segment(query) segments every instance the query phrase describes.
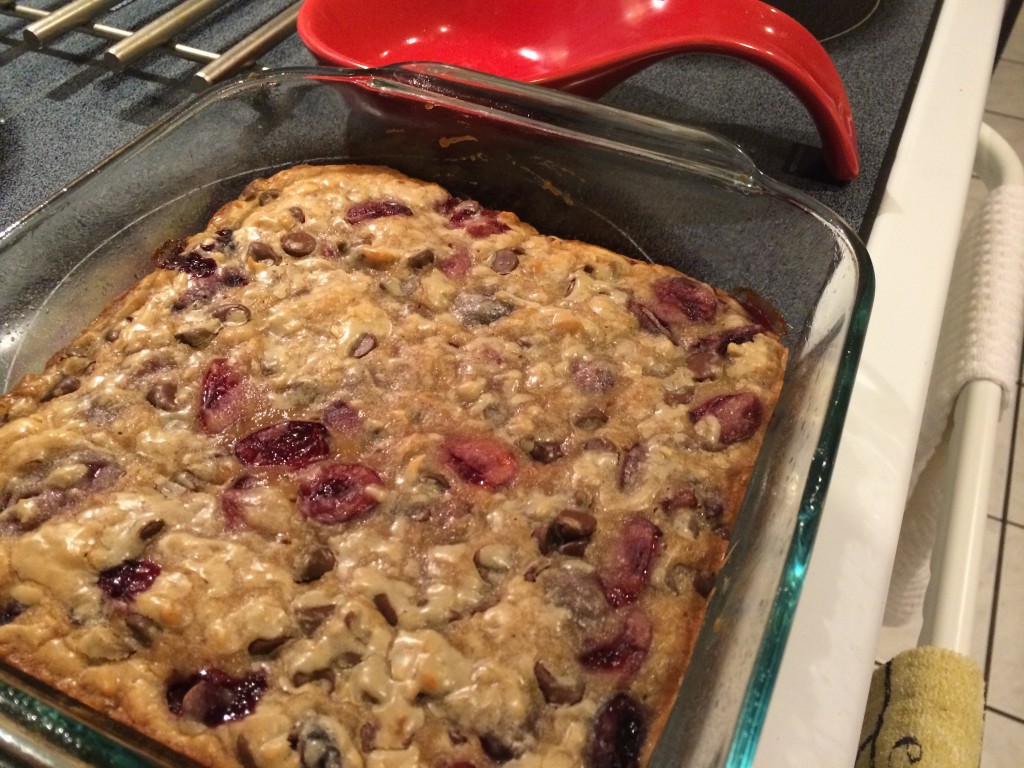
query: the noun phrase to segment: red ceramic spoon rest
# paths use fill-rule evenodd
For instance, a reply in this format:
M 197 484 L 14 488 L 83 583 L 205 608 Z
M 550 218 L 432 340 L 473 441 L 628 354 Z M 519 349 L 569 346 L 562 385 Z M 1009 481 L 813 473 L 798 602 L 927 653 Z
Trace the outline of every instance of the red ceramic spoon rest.
M 411 61 L 436 61 L 590 96 L 600 95 L 622 80 L 659 59 L 688 51 L 729 55 L 755 63 L 779 78 L 806 106 L 820 134 L 829 171 L 840 180 L 858 176 L 859 161 L 852 115 L 844 86 L 829 57 L 811 33 L 788 16 L 758 0 L 607 0 L 585 3 L 528 0 L 470 3 L 460 0 L 354 2 L 350 0 L 304 0 L 297 24 L 301 39 L 321 61 L 339 66 L 365 68 Z

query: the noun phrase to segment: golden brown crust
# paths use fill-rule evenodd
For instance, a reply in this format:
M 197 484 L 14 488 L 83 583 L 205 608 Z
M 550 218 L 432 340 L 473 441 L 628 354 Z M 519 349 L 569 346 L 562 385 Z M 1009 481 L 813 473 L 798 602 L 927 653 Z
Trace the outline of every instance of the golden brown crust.
M 494 212 L 391 170 L 366 166 L 299 166 L 255 182 L 215 213 L 205 231 L 161 248 L 155 271 L 117 300 L 62 352 L 0 400 L 0 656 L 177 750 L 209 765 L 311 765 L 328 753 L 348 766 L 451 765 L 573 766 L 602 764 L 593 733 L 636 718 L 651 735 L 643 744 L 612 747 L 647 756 L 681 680 L 782 380 L 786 350 L 731 297 L 665 267 L 637 262 L 593 246 L 543 236 L 508 212 Z

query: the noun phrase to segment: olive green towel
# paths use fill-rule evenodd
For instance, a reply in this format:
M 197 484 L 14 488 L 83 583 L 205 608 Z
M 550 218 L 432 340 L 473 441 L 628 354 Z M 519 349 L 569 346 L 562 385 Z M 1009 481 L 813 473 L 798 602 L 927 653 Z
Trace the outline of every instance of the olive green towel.
M 984 693 L 983 675 L 974 660 L 952 651 L 931 647 L 922 647 L 903 652 L 873 672 L 855 768 L 977 768 L 980 763 L 983 731 Z

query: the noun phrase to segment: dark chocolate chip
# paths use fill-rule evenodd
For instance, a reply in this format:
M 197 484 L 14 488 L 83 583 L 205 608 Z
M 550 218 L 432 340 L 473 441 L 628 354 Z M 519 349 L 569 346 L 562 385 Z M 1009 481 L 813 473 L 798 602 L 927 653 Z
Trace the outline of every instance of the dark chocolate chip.
M 693 387 L 685 387 L 679 390 L 665 392 L 663 398 L 664 404 L 672 406 L 689 404 L 693 398 L 695 390 Z
M 315 250 L 317 242 L 315 238 L 311 234 L 301 231 L 296 231 L 288 233 L 281 238 L 281 246 L 285 253 L 297 258 L 308 256 Z
M 45 402 L 71 393 L 79 389 L 81 385 L 80 381 L 77 377 L 71 376 L 66 376 L 61 379 L 41 398 L 41 402 Z
M 536 582 L 539 575 L 552 566 L 552 560 L 545 558 L 539 558 L 531 563 L 526 570 L 523 577 L 525 581 L 531 583 Z
M 342 752 L 333 736 L 326 728 L 315 722 L 307 722 L 298 725 L 289 737 L 289 741 L 298 755 L 300 768 L 344 768 L 345 762 L 342 756 Z
M 724 513 L 725 509 L 724 505 L 721 501 L 713 499 L 705 499 L 703 506 L 703 516 L 710 521 L 718 520 Z
M 290 638 L 286 635 L 270 638 L 257 638 L 250 642 L 247 649 L 250 655 L 259 656 L 268 656 L 273 654 L 283 646 Z
M 534 674 L 545 701 L 550 704 L 559 705 L 572 705 L 581 701 L 585 690 L 585 684 L 582 679 L 558 678 L 539 660 L 534 664 Z
M 479 736 L 481 747 L 486 755 L 496 762 L 503 763 L 508 761 L 515 757 L 515 753 L 511 747 L 495 734 L 486 733 Z
M 693 587 L 701 597 L 707 599 L 710 595 L 715 585 L 716 580 L 716 576 L 712 571 L 697 570 L 693 576 Z
M 195 349 L 204 349 L 213 339 L 216 336 L 219 329 L 215 329 L 204 326 L 198 326 L 190 328 L 186 328 L 174 335 L 174 339 Z
M 160 627 L 155 621 L 143 615 L 130 610 L 125 617 L 125 624 L 134 639 L 141 645 L 147 648 L 151 646 L 159 633 Z
M 545 464 L 551 463 L 562 457 L 564 454 L 560 441 L 552 441 L 536 440 L 533 444 L 529 451 L 530 457 L 537 462 Z
M 593 515 L 584 511 L 567 509 L 562 511 L 555 519 L 543 527 L 539 535 L 539 546 L 541 553 L 547 555 L 553 552 L 558 552 L 565 555 L 579 557 L 583 555 L 592 535 L 596 529 L 597 521 Z
M 621 458 L 618 469 L 618 486 L 620 490 L 628 491 L 634 486 L 640 473 L 643 462 L 646 457 L 646 448 L 641 442 L 630 447 Z
M 304 635 L 309 636 L 313 634 L 335 610 L 335 605 L 321 605 L 295 609 L 295 618 L 299 629 Z
M 352 348 L 350 355 L 355 358 L 362 358 L 371 352 L 377 345 L 377 341 L 375 336 L 369 333 L 363 333 L 358 338 Z
M 281 191 L 273 188 L 260 192 L 257 199 L 260 206 L 262 206 L 280 197 Z
M 333 691 L 335 684 L 335 673 L 333 669 L 320 669 L 309 672 L 297 672 L 293 675 L 292 682 L 295 687 L 299 687 L 314 682 L 325 682 L 329 691 Z
M 409 256 L 407 260 L 407 265 L 413 269 L 422 269 L 431 265 L 435 260 L 435 255 L 433 251 L 429 249 L 423 249 Z
M 600 436 L 588 438 L 583 445 L 583 450 L 588 451 L 617 452 L 617 448 L 613 442 L 606 438 Z
M 178 410 L 179 406 L 176 400 L 177 390 L 177 385 L 172 382 L 160 382 L 153 385 L 148 392 L 146 396 L 147 401 L 154 407 L 160 410 L 170 412 Z
M 8 624 L 15 620 L 19 616 L 23 614 L 28 607 L 16 600 L 9 599 L 0 605 L 0 626 Z
M 496 273 L 504 275 L 512 272 L 519 266 L 519 258 L 517 253 L 511 249 L 501 249 L 494 254 L 491 261 L 491 267 Z
M 295 206 L 289 208 L 289 212 L 298 223 L 305 223 L 306 219 L 305 214 L 302 208 Z
M 153 538 L 166 528 L 166 523 L 161 519 L 154 519 L 146 522 L 139 530 L 138 535 L 139 539 L 146 541 Z
M 235 746 L 235 754 L 242 768 L 258 768 L 258 764 L 255 757 L 249 740 L 245 734 L 239 734 Z
M 212 312 L 213 316 L 228 325 L 243 325 L 251 320 L 251 310 L 245 305 L 238 303 L 219 306 Z
M 336 558 L 332 550 L 326 546 L 317 546 L 305 552 L 299 560 L 296 579 L 296 583 L 310 583 L 319 579 L 334 568 L 336 564 Z
M 599 408 L 594 407 L 576 415 L 574 418 L 573 423 L 577 428 L 589 430 L 598 428 L 606 424 L 608 420 L 607 414 Z
M 396 626 L 398 623 L 398 615 L 387 594 L 383 593 L 379 593 L 373 597 L 373 602 L 375 606 L 390 626 Z
M 714 572 L 694 568 L 678 562 L 670 568 L 666 577 L 666 584 L 676 595 L 687 595 L 692 590 L 697 592 L 703 599 L 708 599 L 715 585 L 716 577 Z
M 278 265 L 281 261 L 281 257 L 273 247 L 267 243 L 260 241 L 252 241 L 249 246 L 248 255 L 253 261 L 260 262 L 271 262 Z

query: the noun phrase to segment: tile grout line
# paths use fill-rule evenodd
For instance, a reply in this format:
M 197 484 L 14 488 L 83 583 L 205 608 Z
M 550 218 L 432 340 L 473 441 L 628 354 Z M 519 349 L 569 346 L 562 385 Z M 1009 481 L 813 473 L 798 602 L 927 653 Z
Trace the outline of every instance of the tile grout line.
M 992 106 L 987 106 L 984 113 L 994 115 L 1004 119 L 1024 122 L 1024 116 L 1017 114 L 999 111 L 999 109 Z
M 987 520 L 1005 525 L 1009 528 L 1024 530 L 1024 523 L 1011 520 L 1005 520 L 999 516 L 990 514 L 986 516 Z
M 996 564 L 991 602 L 991 606 L 986 643 L 985 660 L 983 672 L 984 679 L 987 683 L 991 678 L 999 603 L 999 598 L 1006 541 L 1006 535 L 1007 527 L 1005 518 L 1007 514 L 1009 498 L 1008 491 L 1003 503 L 1003 519 L 1000 523 L 999 530 L 999 538 L 996 556 Z M 1016 425 L 1019 408 L 1019 399 L 1015 409 L 1014 425 Z M 1011 466 L 1015 448 L 1011 442 L 1010 452 Z M 1007 479 L 1007 488 L 1011 483 Z
M 985 713 L 991 712 L 1020 725 L 1024 725 L 1024 718 L 1007 712 L 995 707 L 985 705 Z

